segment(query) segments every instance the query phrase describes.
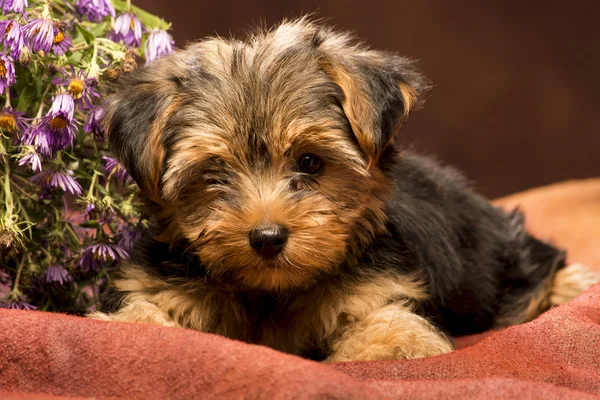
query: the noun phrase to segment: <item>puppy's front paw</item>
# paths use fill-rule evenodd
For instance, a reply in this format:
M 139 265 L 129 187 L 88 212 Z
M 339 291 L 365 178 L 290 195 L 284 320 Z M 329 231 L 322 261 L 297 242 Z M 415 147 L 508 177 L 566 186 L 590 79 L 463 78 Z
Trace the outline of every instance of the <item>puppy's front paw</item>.
M 113 321 L 112 314 L 108 314 L 101 312 L 94 312 L 86 315 L 88 316 L 86 317 L 93 319 L 104 321 Z
M 95 312 L 88 315 L 90 318 L 99 320 L 108 321 L 130 322 L 139 323 L 145 323 L 173 327 L 180 326 L 154 304 L 144 301 L 135 301 L 117 311 L 117 312 L 108 314 L 100 312 Z
M 397 342 L 383 343 L 379 342 L 375 343 L 347 343 L 343 346 L 339 347 L 336 352 L 329 356 L 325 362 L 364 361 L 409 359 L 422 358 L 440 355 L 453 351 L 453 347 L 449 341 L 441 336 L 433 335 L 429 337 L 417 337 L 417 334 L 409 335 L 400 338 L 396 337 Z M 382 339 L 380 338 L 373 338 L 376 340 Z
M 596 271 L 585 265 L 577 263 L 578 264 L 572 264 L 558 271 L 554 278 L 553 285 L 549 299 L 552 306 L 560 305 L 570 301 L 596 283 L 600 282 L 600 272 Z
M 453 347 L 450 341 L 430 323 L 425 319 L 415 314 L 400 305 L 389 305 L 371 314 L 364 320 L 348 328 L 332 346 L 332 354 L 325 360 L 329 362 L 379 360 L 408 359 L 421 358 L 444 354 L 452 351 Z

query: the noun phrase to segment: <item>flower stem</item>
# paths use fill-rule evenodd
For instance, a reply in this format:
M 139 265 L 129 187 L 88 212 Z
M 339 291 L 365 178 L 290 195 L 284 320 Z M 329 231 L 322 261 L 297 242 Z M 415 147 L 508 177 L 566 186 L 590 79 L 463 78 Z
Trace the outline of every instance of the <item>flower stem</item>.
M 44 92 L 41 97 L 40 108 L 39 106 L 38 112 L 35 118 L 36 120 L 40 118 L 43 112 L 44 106 L 44 100 L 46 96 L 50 89 L 51 85 L 49 84 L 46 88 Z
M 99 39 L 95 39 L 93 45 L 93 54 L 89 65 L 88 72 L 87 76 L 90 78 L 98 78 L 100 70 L 97 60 L 98 60 L 98 45 L 99 47 L 97 40 Z
M 53 257 L 44 247 L 40 247 L 40 249 L 49 259 L 53 259 Z
M 26 179 L 24 177 L 17 175 L 19 174 L 13 173 L 11 176 L 11 178 L 20 180 L 22 183 L 29 184 L 30 182 Z
M 10 97 L 10 90 L 7 89 L 6 92 L 6 99 L 5 106 L 3 106 L 7 108 L 11 107 L 10 100 L 11 100 Z
M 93 196 L 94 190 L 97 180 L 98 173 L 95 171 L 94 170 L 87 197 L 90 198 L 94 197 Z
M 70 51 L 73 52 L 82 51 L 80 50 L 85 50 L 92 47 L 92 45 L 88 45 L 88 44 L 84 42 L 72 47 L 71 47 Z
M 4 185 L 5 195 L 4 203 L 5 201 L 5 214 L 7 218 L 7 221 L 12 221 L 13 210 L 14 206 L 12 195 L 10 181 L 11 183 L 10 176 L 10 170 L 8 161 L 5 165 L 4 177 L 5 179 Z
M 108 45 L 114 45 L 116 44 L 113 40 L 105 38 L 99 37 L 98 37 L 94 40 L 100 42 L 100 43 L 104 43 Z
M 42 18 L 48 18 L 50 15 L 49 5 L 47 1 L 45 1 L 43 7 Z
M 19 287 L 19 283 L 24 265 L 25 261 L 25 256 L 23 256 L 19 265 L 16 276 L 14 282 L 12 290 L 10 295 L 13 300 L 19 300 L 21 293 L 20 295 Z
M 66 225 L 66 229 L 69 231 L 72 236 L 72 238 L 79 238 L 79 237 L 72 227 L 70 223 L 67 223 Z
M 51 3 L 52 8 L 58 10 L 62 15 L 66 14 L 66 9 L 63 4 L 59 4 L 59 1 L 52 1 L 52 5 Z M 61 1 L 60 3 L 61 3 L 65 4 Z
M 13 184 L 14 185 L 10 186 L 16 189 L 23 195 L 33 201 L 37 201 L 37 199 L 31 195 L 29 194 L 22 188 L 13 180 L 11 178 L 11 180 Z

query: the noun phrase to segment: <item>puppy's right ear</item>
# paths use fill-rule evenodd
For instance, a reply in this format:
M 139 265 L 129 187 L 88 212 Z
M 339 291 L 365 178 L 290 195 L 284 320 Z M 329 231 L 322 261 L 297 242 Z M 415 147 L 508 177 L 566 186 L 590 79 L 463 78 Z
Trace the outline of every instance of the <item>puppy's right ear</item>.
M 328 28 L 319 27 L 301 20 L 295 24 L 305 31 L 317 55 L 321 68 L 341 90 L 340 103 L 361 148 L 375 165 L 388 146 L 394 143 L 397 133 L 412 110 L 419 108 L 423 101 L 424 93 L 431 87 L 426 78 L 419 73 L 413 60 L 389 52 L 372 50 L 355 40 L 350 34 L 340 33 Z
M 180 87 L 186 78 L 188 68 L 178 53 L 168 57 L 158 60 L 121 78 L 116 92 L 108 97 L 103 106 L 105 111 L 103 119 L 103 124 L 108 137 L 110 149 L 117 159 L 125 167 L 136 182 L 152 201 L 161 204 L 161 180 L 165 158 L 164 138 L 171 116 L 183 105 L 182 92 Z

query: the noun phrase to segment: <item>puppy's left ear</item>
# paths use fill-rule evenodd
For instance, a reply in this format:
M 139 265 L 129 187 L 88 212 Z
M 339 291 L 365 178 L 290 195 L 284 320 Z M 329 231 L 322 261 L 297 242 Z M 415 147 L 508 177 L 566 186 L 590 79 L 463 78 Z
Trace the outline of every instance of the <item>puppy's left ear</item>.
M 377 163 L 381 154 L 393 141 L 398 131 L 411 111 L 419 107 L 423 100 L 423 95 L 430 87 L 428 82 L 416 69 L 413 60 L 390 53 L 370 50 L 358 45 L 352 45 L 350 36 L 316 31 L 312 42 L 320 53 L 321 67 L 340 88 L 343 94 L 341 104 L 361 148 L 369 157 L 371 162 Z
M 105 112 L 103 122 L 107 133 L 110 149 L 119 162 L 123 164 L 136 182 L 151 200 L 158 204 L 162 204 L 161 187 L 161 179 L 164 172 L 164 164 L 166 153 L 164 144 L 169 125 L 168 121 L 183 103 L 180 82 L 185 79 L 188 69 L 178 53 L 158 60 L 123 77 L 118 83 L 118 90 L 107 98 L 103 105 Z

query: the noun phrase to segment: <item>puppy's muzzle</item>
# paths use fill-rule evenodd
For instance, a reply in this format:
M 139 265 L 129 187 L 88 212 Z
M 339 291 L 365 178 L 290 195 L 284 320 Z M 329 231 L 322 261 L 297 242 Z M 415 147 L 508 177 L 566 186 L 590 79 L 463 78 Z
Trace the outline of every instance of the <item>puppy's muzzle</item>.
M 281 225 L 270 225 L 262 227 L 256 228 L 250 232 L 249 237 L 250 245 L 257 254 L 266 259 L 271 259 L 278 255 L 284 248 L 288 240 L 289 234 L 287 228 Z

